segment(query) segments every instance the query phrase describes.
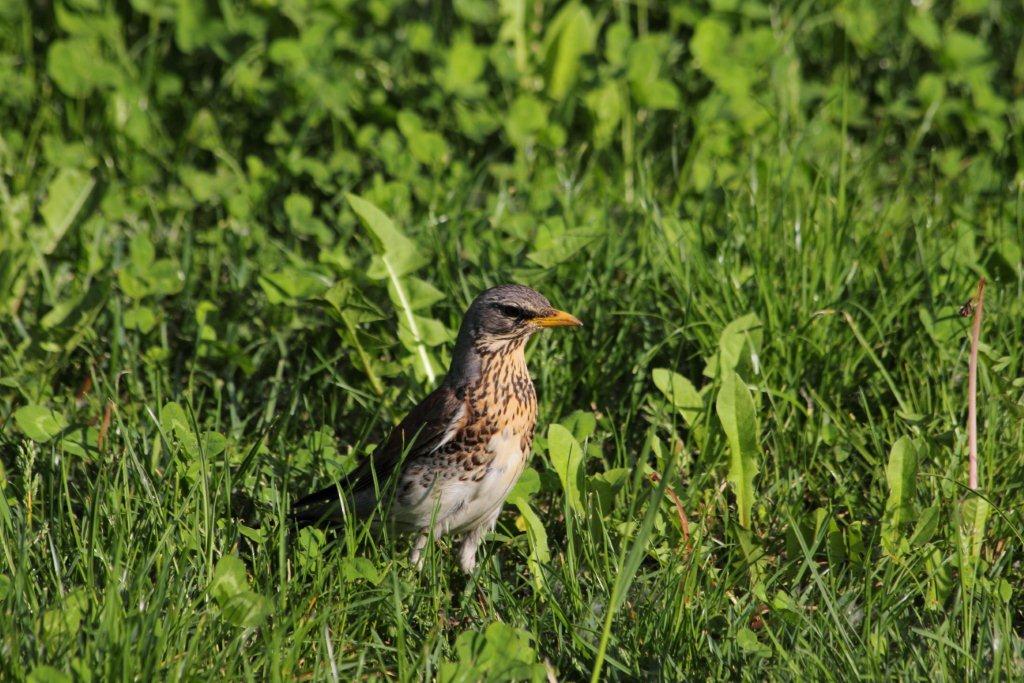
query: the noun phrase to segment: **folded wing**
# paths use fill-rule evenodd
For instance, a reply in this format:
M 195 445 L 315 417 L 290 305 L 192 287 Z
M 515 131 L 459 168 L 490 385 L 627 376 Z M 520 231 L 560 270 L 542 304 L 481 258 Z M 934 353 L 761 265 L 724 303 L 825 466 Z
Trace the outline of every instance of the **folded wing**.
M 349 513 L 361 519 L 369 516 L 377 506 L 377 492 L 387 490 L 388 484 L 404 465 L 426 456 L 455 437 L 468 421 L 468 411 L 465 401 L 457 396 L 453 389 L 443 384 L 412 409 L 406 417 L 394 428 L 386 441 L 368 458 L 336 484 L 306 496 L 293 504 L 293 519 L 310 522 L 328 519 L 341 522 L 343 500 L 348 505 Z

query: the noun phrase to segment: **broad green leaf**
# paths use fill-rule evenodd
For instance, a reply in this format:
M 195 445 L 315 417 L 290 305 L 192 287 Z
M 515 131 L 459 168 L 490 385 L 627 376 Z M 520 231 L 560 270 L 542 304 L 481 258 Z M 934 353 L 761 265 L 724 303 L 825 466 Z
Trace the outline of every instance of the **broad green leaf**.
M 999 597 L 1002 601 L 1004 605 L 1010 606 L 1014 592 L 1014 588 L 1012 584 L 1005 579 L 999 579 L 996 585 L 996 591 Z
M 623 486 L 631 471 L 629 468 L 615 468 L 592 475 L 587 480 L 587 490 L 594 495 L 602 514 L 608 514 L 612 512 L 616 495 Z
M 104 57 L 96 40 L 87 38 L 73 38 L 66 40 L 56 40 L 50 45 L 47 56 L 47 70 L 59 89 L 71 98 L 84 98 L 97 89 L 116 86 L 122 79 L 119 69 Z
M 374 204 L 354 194 L 347 194 L 346 199 L 363 224 L 370 232 L 379 248 L 383 251 L 394 248 L 403 250 L 408 249 L 412 250 L 414 246 L 412 242 L 400 232 L 391 219 Z
M 494 110 L 485 103 L 479 106 L 471 107 L 458 101 L 455 105 L 455 112 L 460 132 L 467 137 L 475 142 L 481 142 L 501 126 L 501 120 Z
M 886 469 L 886 478 L 889 491 L 882 526 L 882 539 L 884 550 L 893 555 L 900 555 L 909 549 L 909 540 L 901 527 L 906 523 L 912 521 L 915 513 L 914 501 L 920 444 L 909 437 L 905 436 L 897 440 L 891 449 Z
M 469 631 L 461 633 L 455 643 L 458 662 L 442 662 L 438 670 L 438 682 L 443 683 L 475 683 L 481 681 L 496 683 L 503 681 L 528 681 L 540 683 L 548 679 L 544 665 L 537 662 L 537 653 L 531 645 L 532 637 L 529 633 L 500 622 L 492 622 L 484 631 Z
M 453 0 L 452 5 L 456 13 L 470 23 L 478 25 L 482 27 L 490 27 L 498 21 L 499 15 L 497 3 L 487 0 Z
M 399 314 L 399 337 L 416 358 L 417 372 L 430 383 L 434 382 L 437 372 L 427 350 L 428 346 L 440 344 L 448 338 L 446 328 L 438 322 L 416 314 L 404 277 L 428 262 L 428 257 L 412 241 L 403 235 L 389 218 L 373 204 L 353 194 L 347 194 L 348 202 L 375 239 L 376 244 L 382 253 L 374 258 L 368 271 L 370 277 L 388 280 L 389 291 Z
M 178 0 L 175 27 L 175 40 L 180 50 L 187 54 L 215 41 L 223 31 L 224 27 L 221 22 L 208 15 L 206 2 L 202 0 Z
M 152 264 L 144 275 L 149 287 L 150 293 L 159 296 L 167 296 L 179 293 L 184 288 L 184 275 L 178 262 L 173 259 L 159 259 Z
M 194 115 L 188 129 L 185 134 L 185 139 L 190 143 L 216 154 L 224 146 L 223 139 L 217 118 L 209 108 L 202 107 Z
M 95 180 L 86 172 L 72 168 L 63 168 L 50 184 L 47 193 L 47 197 L 40 208 L 45 224 L 45 233 L 40 236 L 39 248 L 45 254 L 51 254 L 74 222 L 88 199 L 95 185 Z
M 582 443 L 592 435 L 596 428 L 597 420 L 592 412 L 580 410 L 576 410 L 568 416 L 561 420 L 561 424 L 569 430 L 577 441 Z
M 364 580 L 373 585 L 377 585 L 381 582 L 382 578 L 378 569 L 371 560 L 361 557 L 345 557 L 341 563 L 341 576 L 346 581 Z
M 251 541 L 257 544 L 261 544 L 266 543 L 268 536 L 268 532 L 266 528 L 254 528 L 241 523 L 239 523 L 238 526 L 239 533 Z M 302 562 L 301 556 L 299 557 L 300 563 Z
M 534 96 L 527 94 L 520 94 L 512 104 L 507 114 L 504 123 L 505 129 L 511 143 L 518 147 L 524 146 L 534 140 L 548 126 L 548 107 Z
M 428 308 L 434 304 L 444 299 L 445 295 L 432 284 L 424 280 L 414 277 L 407 277 L 402 281 L 403 287 L 403 294 L 410 308 L 416 311 Z M 391 300 L 397 304 L 400 300 L 399 295 L 391 281 L 388 281 L 388 289 Z
M 317 298 L 327 291 L 331 285 L 331 280 L 319 272 L 286 266 L 277 271 L 259 275 L 258 282 L 271 304 L 291 303 Z
M 592 116 L 594 123 L 594 143 L 599 149 L 610 144 L 622 118 L 622 87 L 617 81 L 609 80 L 585 95 L 584 101 Z
M 502 19 L 502 23 L 498 33 L 499 41 L 510 44 L 512 55 L 508 66 L 504 69 L 505 73 L 513 75 L 523 75 L 527 72 L 529 52 L 528 45 L 529 38 L 527 29 L 528 7 L 528 0 L 502 0 L 498 3 Z
M 680 413 L 689 427 L 693 427 L 697 423 L 704 408 L 702 397 L 690 381 L 681 375 L 665 368 L 657 368 L 652 371 L 652 378 L 656 386 L 669 401 Z
M 544 49 L 549 70 L 547 84 L 548 95 L 558 102 L 564 99 L 580 73 L 581 57 L 593 51 L 596 40 L 597 28 L 589 10 L 579 2 L 571 2 L 560 10 L 548 25 L 544 42 Z
M 526 496 L 521 494 L 509 499 L 519 511 L 522 524 L 517 524 L 521 530 L 526 532 L 529 551 L 527 558 L 527 563 L 534 580 L 534 585 L 539 588 L 544 585 L 544 575 L 541 565 L 550 561 L 550 556 L 546 531 L 539 517 L 530 505 Z
M 407 349 L 414 352 L 422 345 L 432 348 L 454 340 L 455 335 L 438 320 L 418 315 L 412 315 L 412 321 L 415 326 L 415 332 L 410 326 L 408 317 L 403 316 L 399 317 L 398 334 L 399 338 Z
M 22 407 L 15 412 L 13 417 L 18 426 L 29 438 L 38 443 L 44 443 L 50 440 L 66 428 L 67 423 L 62 415 L 42 406 L 31 404 Z
M 333 235 L 324 222 L 314 216 L 312 201 L 303 194 L 293 193 L 284 200 L 284 209 L 289 221 L 289 225 L 296 233 L 313 237 L 323 244 L 332 241 Z
M 127 267 L 119 270 L 117 279 L 119 288 L 124 295 L 132 299 L 140 300 L 149 295 L 150 291 L 149 285 L 143 278 L 136 274 L 137 270 L 132 267 Z
M 220 604 L 223 618 L 229 623 L 242 628 L 251 628 L 257 626 L 265 620 L 272 610 L 271 604 L 267 598 L 250 590 L 246 590 L 227 599 Z
M 155 247 L 147 234 L 141 231 L 131 239 L 129 246 L 129 252 L 131 264 L 139 273 L 144 274 L 147 269 L 152 265 L 155 260 Z
M 26 680 L 29 683 L 72 683 L 73 680 L 71 676 L 52 666 L 40 664 L 33 667 Z
M 919 445 L 910 437 L 904 436 L 897 440 L 892 447 L 886 469 L 886 479 L 889 491 L 886 504 L 885 517 L 889 527 L 897 527 L 901 524 L 912 520 L 914 513 L 914 499 L 915 495 Z
M 39 322 L 46 331 L 58 328 L 69 330 L 79 327 L 90 320 L 94 311 L 106 304 L 106 298 L 108 291 L 104 282 L 92 283 L 90 288 L 84 292 L 67 300 L 58 302 L 40 318 Z
M 957 12 L 962 15 L 970 15 L 979 14 L 983 12 L 989 7 L 991 0 L 957 0 L 956 5 Z
M 827 554 L 830 563 L 834 566 L 846 561 L 847 557 L 845 544 L 842 532 L 834 515 L 824 508 L 817 508 L 814 513 L 815 523 L 814 538 L 820 533 L 825 526 L 825 542 Z
M 40 320 L 41 327 L 48 330 L 56 328 L 62 325 L 81 304 L 85 293 L 81 295 L 56 303 L 51 310 L 46 313 Z
M 681 96 L 678 89 L 672 82 L 661 78 L 634 84 L 633 93 L 638 102 L 649 109 L 662 110 L 671 110 L 678 109 L 681 104 Z
M 45 611 L 43 617 L 43 623 L 44 631 L 50 636 L 69 635 L 76 634 L 80 627 L 83 616 L 88 611 L 89 597 L 85 589 L 80 587 L 73 590 L 65 596 L 59 605 Z
M 991 507 L 990 503 L 985 499 L 979 496 L 972 496 L 959 505 L 957 530 L 959 563 L 960 569 L 960 580 L 964 590 L 968 592 L 972 591 L 976 582 L 978 565 L 981 559 L 981 553 L 984 543 L 986 526 Z
M 214 326 L 214 322 L 217 318 L 219 310 L 218 306 L 207 300 L 200 300 L 195 307 L 195 320 L 199 327 L 199 338 L 203 341 L 215 341 L 218 337 Z
M 468 32 L 460 32 L 454 39 L 452 45 L 447 51 L 444 69 L 435 73 L 435 77 L 442 88 L 447 92 L 465 98 L 476 98 L 486 94 L 487 86 L 478 80 L 483 74 L 486 63 L 486 50 L 476 45 Z
M 754 402 L 747 387 L 736 373 L 730 370 L 724 373 L 716 404 L 716 410 L 728 440 L 730 456 L 729 479 L 736 500 L 739 525 L 749 530 L 751 522 L 751 511 L 754 503 L 755 493 L 753 480 L 758 471 L 760 450 Z
M 429 261 L 427 254 L 397 228 L 391 219 L 372 203 L 354 194 L 348 194 L 346 197 L 350 205 L 363 224 L 369 231 L 382 255 L 379 265 L 370 269 L 369 276 L 381 279 L 388 278 L 395 279 L 400 278 L 418 269 Z
M 920 79 L 917 84 L 915 91 L 916 96 L 925 104 L 929 106 L 935 105 L 941 102 L 947 94 L 945 80 L 939 75 L 931 73 L 925 73 Z
M 245 566 L 236 555 L 225 555 L 218 560 L 208 591 L 220 607 L 222 616 L 227 622 L 239 627 L 248 628 L 258 626 L 271 612 L 271 606 L 268 600 L 250 589 Z
M 647 35 L 631 44 L 628 51 L 627 75 L 633 96 L 639 105 L 653 109 L 678 109 L 681 99 L 678 90 L 672 82 L 660 76 L 667 44 L 666 37 L 662 35 Z
M 203 433 L 203 450 L 205 451 L 206 457 L 211 458 L 218 456 L 226 450 L 227 444 L 227 440 L 225 436 L 213 430 L 210 430 Z
M 383 313 L 372 306 L 360 290 L 356 289 L 351 281 L 342 279 L 337 282 L 322 295 L 322 299 L 334 311 L 339 315 L 349 315 L 352 323 L 358 325 L 387 319 Z
M 162 407 L 160 414 L 160 421 L 162 429 L 167 437 L 175 437 L 187 455 L 191 458 L 199 457 L 199 447 L 198 440 L 194 432 L 183 408 L 177 402 L 169 402 Z
M 772 652 L 771 648 L 767 645 L 760 642 L 754 632 L 746 627 L 741 627 L 737 633 L 736 640 L 738 646 L 744 651 L 748 653 L 762 658 L 771 656 Z
M 78 303 L 62 322 L 63 330 L 72 333 L 63 340 L 62 348 L 65 353 L 72 351 L 84 338 L 92 333 L 93 327 L 98 316 L 109 304 L 110 282 L 104 278 L 93 281 Z
M 602 236 L 602 232 L 591 228 L 583 227 L 566 228 L 560 219 L 547 222 L 538 229 L 534 242 L 534 250 L 527 254 L 527 258 L 544 268 L 550 268 L 573 259 L 580 252 Z
M 520 498 L 527 500 L 534 494 L 540 490 L 540 480 L 538 472 L 533 467 L 526 467 L 516 484 L 508 495 L 508 500 L 515 503 L 515 499 Z
M 654 81 L 658 78 L 664 63 L 664 53 L 665 42 L 662 36 L 647 35 L 637 40 L 630 45 L 627 55 L 627 70 L 626 75 L 629 81 L 634 84 Z
M 99 430 L 95 427 L 79 427 L 67 431 L 61 436 L 60 445 L 63 451 L 68 454 L 88 459 L 99 457 L 98 440 Z
M 845 531 L 844 536 L 848 557 L 853 563 L 862 565 L 867 559 L 868 549 L 864 540 L 864 533 L 865 523 L 862 521 L 856 521 L 849 524 Z
M 605 34 L 605 59 L 611 65 L 617 68 L 623 67 L 626 63 L 629 48 L 633 41 L 633 34 L 629 23 L 619 21 L 613 24 L 608 28 Z
M 943 56 L 952 67 L 963 68 L 983 62 L 989 55 L 989 49 L 985 41 L 979 37 L 963 31 L 954 29 L 946 33 L 942 44 Z
M 942 39 L 941 29 L 929 10 L 921 11 L 911 12 L 907 18 L 906 23 L 907 30 L 925 46 L 932 50 L 938 49 L 941 45 Z
M 249 590 L 248 580 L 244 563 L 235 555 L 225 555 L 218 560 L 208 590 L 211 596 L 220 604 L 241 593 Z
M 113 12 L 100 13 L 101 8 L 101 0 L 69 0 L 69 2 L 56 5 L 54 9 L 58 26 L 69 34 L 78 37 L 94 37 L 120 47 L 123 28 L 123 23 L 121 17 Z
M 322 245 L 318 257 L 318 262 L 325 265 L 331 266 L 340 271 L 348 271 L 352 269 L 353 264 L 350 247 L 343 242 L 340 241 L 333 245 L 324 244 L 325 240 L 318 237 Z
M 426 129 L 425 124 L 420 116 L 408 110 L 403 110 L 398 114 L 397 121 L 398 127 L 408 144 L 411 155 L 420 163 L 431 167 L 447 165 L 450 159 L 450 149 L 443 135 L 436 131 Z
M 925 566 L 927 573 L 927 586 L 925 596 L 925 606 L 932 610 L 940 610 L 954 589 L 953 563 L 945 559 L 940 549 L 936 547 L 927 554 Z
M 940 520 L 941 508 L 939 504 L 934 504 L 923 511 L 919 517 L 913 533 L 910 538 L 910 544 L 914 546 L 919 546 L 928 543 L 938 529 Z
M 881 29 L 881 24 L 876 4 L 870 0 L 843 0 L 835 10 L 836 20 L 845 30 L 852 43 L 860 50 L 865 51 L 872 46 Z
M 575 512 L 582 515 L 584 511 L 580 488 L 582 477 L 583 452 L 579 444 L 568 429 L 558 424 L 551 424 L 548 431 L 548 449 L 553 468 L 558 475 L 571 509 Z
M 731 536 L 737 540 L 743 557 L 744 563 L 748 570 L 749 579 L 752 585 L 759 586 L 763 583 L 768 566 L 768 554 L 760 540 L 751 529 L 739 527 L 734 521 L 728 527 Z M 806 542 L 810 542 L 811 536 L 805 536 Z
M 144 334 L 152 330 L 156 325 L 158 321 L 156 311 L 150 307 L 137 305 L 125 311 L 123 320 L 126 328 L 138 330 Z
M 749 364 L 750 368 L 757 375 L 759 371 L 759 356 L 763 332 L 761 323 L 756 314 L 747 314 L 727 324 L 720 335 L 717 353 L 709 359 L 704 370 L 705 377 L 715 377 L 724 372 L 738 369 Z

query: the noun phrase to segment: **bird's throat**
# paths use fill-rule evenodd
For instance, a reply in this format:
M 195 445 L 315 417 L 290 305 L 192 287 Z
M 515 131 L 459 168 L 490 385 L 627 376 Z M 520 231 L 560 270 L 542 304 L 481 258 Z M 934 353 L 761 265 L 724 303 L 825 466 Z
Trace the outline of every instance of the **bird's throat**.
M 495 353 L 483 356 L 481 360 L 481 374 L 478 386 L 489 396 L 485 402 L 488 407 L 489 416 L 500 429 L 510 425 L 515 433 L 521 433 L 527 429 L 532 433 L 536 412 L 536 398 L 533 385 L 527 367 L 524 352 L 524 344 L 515 344 Z

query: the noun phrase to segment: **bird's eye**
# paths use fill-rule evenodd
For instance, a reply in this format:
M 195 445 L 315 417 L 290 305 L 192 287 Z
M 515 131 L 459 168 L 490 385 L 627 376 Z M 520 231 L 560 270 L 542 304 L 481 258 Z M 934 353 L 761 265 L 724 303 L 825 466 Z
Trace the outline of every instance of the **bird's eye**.
M 519 320 L 529 317 L 526 311 L 518 306 L 506 304 L 495 304 L 496 308 L 505 316 Z

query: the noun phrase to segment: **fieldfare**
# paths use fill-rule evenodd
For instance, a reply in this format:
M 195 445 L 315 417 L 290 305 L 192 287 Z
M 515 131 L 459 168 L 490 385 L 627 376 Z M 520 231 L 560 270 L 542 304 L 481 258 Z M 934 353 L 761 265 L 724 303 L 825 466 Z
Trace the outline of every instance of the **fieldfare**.
M 525 361 L 524 348 L 532 334 L 544 328 L 583 325 L 574 315 L 553 308 L 544 296 L 522 285 L 503 285 L 486 290 L 473 301 L 462 320 L 449 370 L 439 387 L 409 412 L 375 453 L 336 485 L 302 498 L 294 506 L 294 517 L 300 520 L 341 522 L 347 514 L 365 520 L 380 506 L 396 530 L 418 534 L 411 553 L 412 563 L 421 568 L 427 540 L 446 534 L 461 534 L 460 567 L 467 573 L 474 571 L 477 550 L 485 534 L 493 528 L 506 497 L 523 471 L 531 449 L 537 413 L 536 394 Z

